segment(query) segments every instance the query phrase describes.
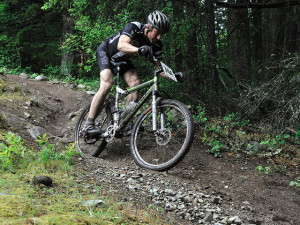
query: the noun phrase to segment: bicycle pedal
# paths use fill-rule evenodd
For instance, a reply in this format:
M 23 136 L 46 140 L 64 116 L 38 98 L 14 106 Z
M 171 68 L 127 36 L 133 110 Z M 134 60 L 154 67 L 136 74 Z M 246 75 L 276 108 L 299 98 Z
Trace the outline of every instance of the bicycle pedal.
M 93 145 L 94 144 L 100 139 L 100 135 L 98 133 L 97 135 L 89 134 L 89 133 L 85 131 L 84 133 L 83 131 L 83 135 L 85 144 Z
M 91 145 L 95 144 L 98 140 L 97 139 L 93 139 L 93 141 L 92 141 L 88 139 L 84 139 L 85 144 Z

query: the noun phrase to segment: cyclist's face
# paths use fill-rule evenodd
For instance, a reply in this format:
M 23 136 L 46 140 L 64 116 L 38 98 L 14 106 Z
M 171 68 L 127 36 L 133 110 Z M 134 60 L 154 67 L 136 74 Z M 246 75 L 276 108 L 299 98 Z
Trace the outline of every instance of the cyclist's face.
M 161 39 L 162 34 L 155 28 L 151 29 L 153 30 L 149 30 L 148 35 L 148 37 L 151 43 L 155 43 L 159 40 Z

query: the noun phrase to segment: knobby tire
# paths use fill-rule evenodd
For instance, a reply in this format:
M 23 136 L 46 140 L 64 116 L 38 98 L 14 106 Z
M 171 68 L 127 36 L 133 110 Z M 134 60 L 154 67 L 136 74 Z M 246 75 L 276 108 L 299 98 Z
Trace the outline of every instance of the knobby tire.
M 133 128 L 131 136 L 131 152 L 136 163 L 141 167 L 158 171 L 164 171 L 170 169 L 179 163 L 188 152 L 192 143 L 194 135 L 193 117 L 185 105 L 175 100 L 162 100 L 158 103 L 157 110 L 157 122 L 160 135 L 158 137 L 152 129 L 152 107 L 150 107 L 143 112 L 138 118 Z M 160 130 L 162 122 L 163 123 L 165 128 Z M 164 115 L 164 123 L 161 117 L 161 115 Z
M 103 137 L 98 140 L 93 144 L 87 144 L 85 143 L 82 131 L 83 128 L 86 120 L 88 116 L 90 108 L 89 104 L 84 110 L 80 116 L 77 122 L 75 129 L 75 141 L 76 149 L 77 151 L 82 153 L 91 155 L 95 157 L 99 156 L 101 153 L 105 148 L 107 144 L 106 140 Z M 99 129 L 104 130 L 106 129 L 108 125 L 111 120 L 111 115 L 105 107 L 102 107 L 99 111 L 99 115 L 95 121 L 96 125 L 98 124 L 99 128 Z M 105 119 L 107 120 L 103 123 L 104 118 Z M 101 124 L 103 125 L 99 126 Z

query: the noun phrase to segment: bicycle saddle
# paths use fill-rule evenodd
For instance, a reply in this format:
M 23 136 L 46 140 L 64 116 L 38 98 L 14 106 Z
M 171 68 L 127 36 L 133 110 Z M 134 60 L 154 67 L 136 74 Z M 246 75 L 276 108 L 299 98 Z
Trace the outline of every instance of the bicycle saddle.
M 110 61 L 113 66 L 113 67 L 117 68 L 119 66 L 127 64 L 127 62 L 125 61 L 114 61 L 112 60 Z

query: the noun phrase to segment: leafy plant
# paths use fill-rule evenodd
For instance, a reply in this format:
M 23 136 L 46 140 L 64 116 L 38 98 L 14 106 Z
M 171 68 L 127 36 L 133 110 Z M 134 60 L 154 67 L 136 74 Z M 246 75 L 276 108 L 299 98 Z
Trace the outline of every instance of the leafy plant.
M 41 72 L 51 79 L 51 77 L 55 77 L 59 76 L 60 72 L 60 66 L 56 65 L 57 66 L 48 65 L 46 68 L 41 70 Z
M 10 132 L 9 131 L 6 135 L 6 144 L 4 143 L 0 143 L 0 157 L 1 169 L 3 170 L 7 168 L 9 168 L 13 166 L 16 166 L 20 159 L 24 157 L 24 154 L 26 149 L 23 145 L 23 143 L 20 136 L 16 136 L 14 133 Z
M 207 121 L 205 109 L 205 107 L 203 107 L 200 105 L 196 107 L 197 109 L 197 113 L 194 115 L 193 116 L 194 121 L 197 122 L 203 123 Z
M 47 138 L 45 133 L 43 136 L 39 136 L 40 139 L 36 140 L 38 142 L 39 146 L 42 146 L 42 150 L 38 155 L 38 157 L 42 162 L 45 168 L 49 167 L 51 160 L 55 160 L 59 159 L 59 155 L 55 152 L 54 145 L 52 144 L 48 144 L 48 136 Z
M 264 167 L 260 165 L 255 168 L 260 172 L 262 172 L 267 175 L 267 173 L 268 175 L 270 171 L 270 167 Z
M 49 140 L 45 133 L 43 136 L 39 136 L 40 139 L 38 139 L 36 140 L 42 148 L 41 152 L 38 155 L 39 160 L 41 160 L 45 168 L 49 168 L 49 167 L 52 163 L 52 161 L 55 161 L 62 160 L 70 165 L 71 163 L 72 156 L 73 156 L 81 153 L 76 152 L 75 144 L 73 143 L 72 143 L 68 146 L 66 146 L 66 150 L 61 152 L 60 153 L 56 152 L 55 148 L 53 144 L 48 143 Z
M 295 181 L 292 181 L 288 184 L 291 186 L 300 187 L 300 176 L 296 178 Z
M 212 154 L 216 157 L 219 157 L 220 155 L 221 150 L 223 146 L 223 144 L 219 141 L 216 139 L 213 138 L 209 140 L 208 145 L 209 146 L 212 148 L 207 151 L 208 152 Z
M 76 148 L 75 143 L 70 143 L 67 147 L 66 145 L 66 150 L 64 152 L 60 153 L 61 158 L 65 160 L 69 165 L 71 164 L 71 160 L 73 156 L 74 156 L 82 153 L 76 151 Z
M 244 127 L 248 125 L 249 124 L 249 120 L 242 119 L 239 115 L 238 117 L 238 113 L 232 113 L 228 115 L 227 114 L 224 118 L 224 121 L 228 121 L 230 122 L 232 126 L 237 125 L 242 126 L 240 127 Z
M 259 143 L 262 145 L 266 145 L 270 148 L 268 149 L 273 151 L 277 150 L 278 145 L 279 146 L 283 146 L 286 142 L 286 139 L 290 138 L 290 135 L 288 134 L 286 134 L 282 136 L 283 135 L 278 135 L 274 138 L 271 138 L 270 134 L 267 134 L 267 136 L 264 140 Z

